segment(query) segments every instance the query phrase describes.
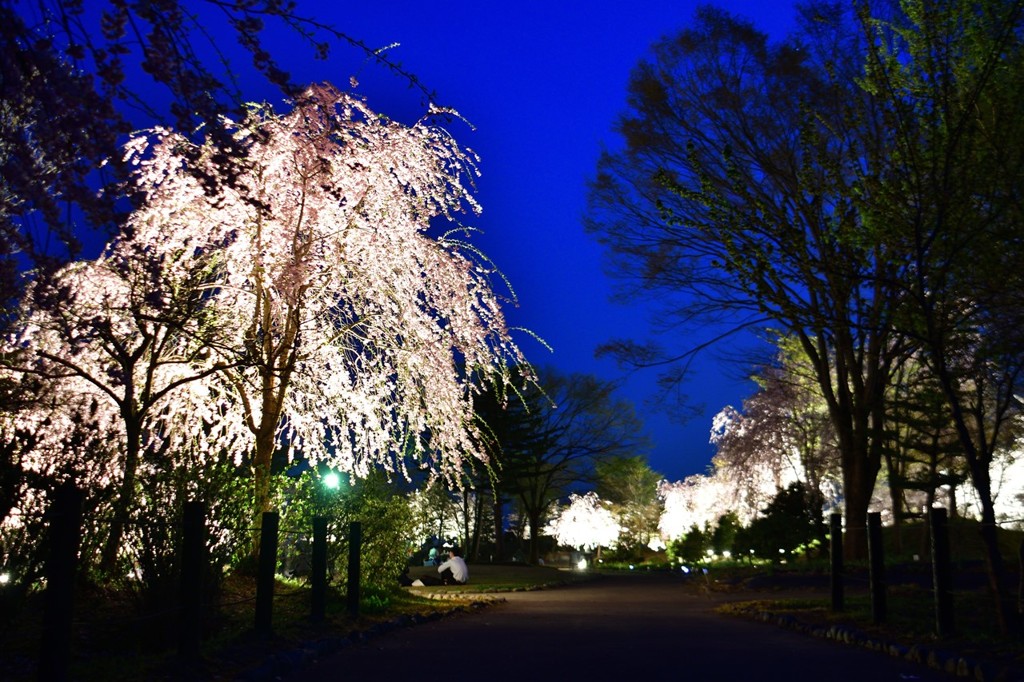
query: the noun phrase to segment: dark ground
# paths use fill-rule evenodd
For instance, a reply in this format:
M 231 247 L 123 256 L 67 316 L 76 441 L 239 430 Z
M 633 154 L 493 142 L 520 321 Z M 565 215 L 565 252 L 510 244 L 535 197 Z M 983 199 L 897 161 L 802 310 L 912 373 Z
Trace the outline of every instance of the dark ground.
M 346 679 L 407 679 L 427 677 L 504 680 L 537 679 L 643 680 L 682 679 L 698 681 L 789 680 L 796 682 L 850 682 L 897 680 L 941 681 L 953 678 L 918 663 L 716 612 L 717 605 L 744 597 L 747 591 L 715 592 L 696 589 L 677 576 L 664 573 L 606 575 L 594 581 L 556 589 L 506 594 L 506 600 L 471 613 L 403 629 L 350 646 L 309 666 L 283 672 L 279 679 L 307 682 Z

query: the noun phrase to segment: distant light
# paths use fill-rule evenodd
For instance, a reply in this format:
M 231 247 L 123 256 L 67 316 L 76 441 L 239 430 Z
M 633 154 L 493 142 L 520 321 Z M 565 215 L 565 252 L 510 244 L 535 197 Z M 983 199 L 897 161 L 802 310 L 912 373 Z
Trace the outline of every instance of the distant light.
M 635 568 L 633 564 L 630 564 L 629 567 L 630 570 L 634 570 L 634 568 Z
M 723 553 L 723 557 L 727 559 L 730 558 L 731 558 L 731 551 L 727 550 L 726 549 Z
M 578 562 L 576 566 L 577 570 L 585 570 L 587 567 L 587 562 L 585 558 L 581 558 Z
M 684 565 L 680 567 L 683 573 L 688 574 L 690 573 L 690 569 L 688 566 Z
M 4 573 L 0 573 L 0 585 L 5 585 L 9 583 L 11 579 L 11 575 L 7 572 L 2 572 Z
M 785 549 L 781 548 L 778 550 L 780 554 L 785 554 Z
M 325 487 L 329 489 L 335 490 L 339 488 L 341 484 L 341 480 L 339 474 L 333 471 L 328 473 L 323 477 L 322 482 Z

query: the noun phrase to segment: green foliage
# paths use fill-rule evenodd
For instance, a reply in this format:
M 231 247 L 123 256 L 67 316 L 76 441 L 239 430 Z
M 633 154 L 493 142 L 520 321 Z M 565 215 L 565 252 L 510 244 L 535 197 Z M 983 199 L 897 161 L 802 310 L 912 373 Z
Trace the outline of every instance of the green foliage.
M 329 489 L 324 482 L 329 470 L 309 470 L 297 478 L 286 482 L 282 518 L 283 540 L 281 544 L 282 568 L 286 574 L 308 575 L 311 547 L 312 520 L 316 516 L 328 517 L 328 566 L 330 580 L 342 584 L 347 581 L 349 543 L 351 522 L 361 523 L 361 584 L 370 594 L 385 593 L 397 588 L 397 579 L 406 565 L 414 543 L 414 519 L 408 501 L 382 471 L 374 470 L 367 478 L 346 483 L 343 476 L 339 489 Z
M 736 536 L 741 526 L 736 512 L 730 512 L 720 517 L 710 539 L 711 545 L 717 554 L 722 554 L 728 552 L 732 553 Z
M 596 492 L 601 499 L 608 501 L 622 529 L 619 538 L 619 546 L 638 550 L 646 546 L 657 531 L 661 508 L 657 493 L 657 486 L 661 476 L 650 468 L 644 456 L 619 456 L 598 461 L 595 465 L 597 483 Z
M 821 512 L 816 511 L 803 483 L 795 482 L 785 489 L 779 491 L 767 508 L 763 510 L 763 516 L 754 520 L 748 527 L 737 530 L 734 547 L 741 553 L 748 553 L 751 549 L 756 556 L 774 561 L 780 561 L 795 553 L 802 553 L 820 546 Z
M 667 552 L 672 562 L 698 562 L 706 559 L 706 553 L 711 541 L 711 533 L 706 529 L 702 530 L 695 524 L 685 535 L 672 541 L 668 546 Z
M 224 457 L 218 461 L 185 467 L 174 466 L 166 460 L 152 463 L 138 481 L 137 503 L 129 509 L 129 519 L 118 556 L 117 568 L 112 575 L 104 575 L 102 579 L 136 596 L 141 610 L 147 612 L 169 608 L 175 604 L 180 592 L 179 561 L 183 535 L 182 521 L 186 502 L 195 501 L 203 504 L 206 533 L 207 562 L 205 583 L 211 592 L 218 590 L 224 567 L 235 565 L 244 552 L 243 547 L 249 536 L 247 529 L 253 512 L 248 480 L 228 458 Z
M 361 612 L 367 614 L 377 614 L 386 613 L 391 605 L 394 591 L 393 587 L 386 587 L 376 584 L 372 584 L 364 587 L 361 593 L 360 608 Z

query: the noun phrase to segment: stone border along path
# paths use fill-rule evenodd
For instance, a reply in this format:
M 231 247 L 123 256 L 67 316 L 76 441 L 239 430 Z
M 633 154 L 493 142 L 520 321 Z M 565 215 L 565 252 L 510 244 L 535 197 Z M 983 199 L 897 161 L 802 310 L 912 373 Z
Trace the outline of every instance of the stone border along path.
M 779 614 L 766 610 L 753 608 L 745 609 L 740 606 L 733 609 L 734 614 L 804 634 L 884 653 L 893 657 L 928 666 L 929 668 L 978 682 L 1015 682 L 1024 680 L 1024 671 L 1016 667 L 977 660 L 940 649 L 919 644 L 911 646 L 873 638 L 853 627 L 836 624 L 830 626 L 814 625 L 802 622 L 791 614 Z

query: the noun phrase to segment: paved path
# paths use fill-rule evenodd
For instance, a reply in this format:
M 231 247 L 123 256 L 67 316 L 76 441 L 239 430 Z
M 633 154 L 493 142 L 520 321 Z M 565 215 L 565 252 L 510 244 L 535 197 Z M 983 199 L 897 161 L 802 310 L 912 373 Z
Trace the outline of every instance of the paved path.
M 950 682 L 953 678 L 921 666 L 862 649 L 779 629 L 773 626 L 713 613 L 715 600 L 684 588 L 676 577 L 650 574 L 610 577 L 566 588 L 508 594 L 506 601 L 478 611 L 394 631 L 364 643 L 349 647 L 286 679 L 305 682 L 344 680 L 667 680 L 702 682 L 790 681 L 795 682 L 893 682 L 909 680 Z

